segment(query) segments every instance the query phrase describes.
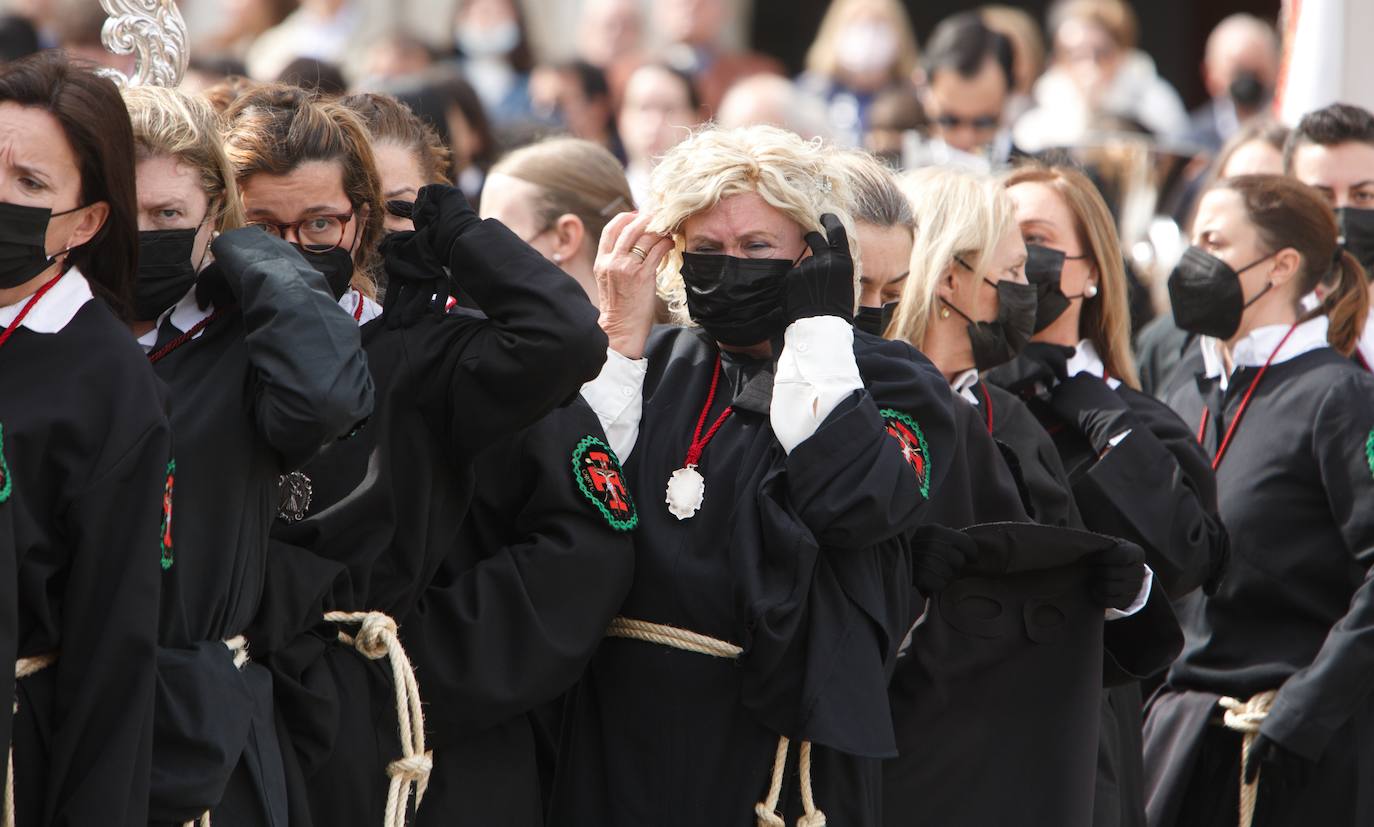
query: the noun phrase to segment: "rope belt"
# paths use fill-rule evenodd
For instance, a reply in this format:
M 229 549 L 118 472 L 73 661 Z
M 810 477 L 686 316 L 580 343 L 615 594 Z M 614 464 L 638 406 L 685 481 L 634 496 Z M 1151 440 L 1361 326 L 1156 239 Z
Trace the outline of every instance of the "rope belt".
M 365 657 L 372 660 L 389 659 L 396 696 L 396 708 L 403 756 L 386 767 L 390 782 L 383 827 L 405 827 L 408 804 L 413 789 L 417 809 L 426 791 L 432 767 L 432 753 L 425 748 L 424 722 L 418 685 L 413 668 L 397 636 L 397 624 L 391 617 L 379 612 L 330 612 L 325 614 L 325 621 L 359 626 L 358 633 L 353 637 L 340 629 L 338 641 L 355 648 Z
M 1219 704 L 1224 710 L 1224 725 L 1230 730 L 1242 733 L 1241 758 L 1241 772 L 1239 798 L 1239 827 L 1251 827 L 1256 806 L 1259 776 L 1257 771 L 1253 783 L 1247 784 L 1245 780 L 1245 764 L 1249 751 L 1259 732 L 1262 724 L 1267 717 L 1277 693 L 1273 690 L 1260 693 L 1243 702 L 1233 697 L 1220 697 Z
M 676 627 L 617 616 L 610 625 L 605 636 L 640 641 L 703 655 L 726 659 L 737 659 L 743 650 L 737 645 Z M 785 821 L 777 811 L 790 748 L 790 739 L 780 736 L 774 760 L 770 784 L 765 799 L 755 805 L 756 827 L 786 827 Z M 796 823 L 796 827 L 826 827 L 826 815 L 817 808 L 814 799 L 811 768 L 812 746 L 809 741 L 802 741 L 798 751 L 798 769 L 800 777 L 800 792 L 804 814 Z
M 3 827 L 15 827 L 14 785 L 14 759 L 12 737 L 8 749 L 7 771 L 3 804 Z M 32 676 L 55 663 L 58 657 L 55 652 L 31 657 L 17 659 L 15 663 L 15 675 L 16 681 Z M 17 713 L 17 687 L 16 696 L 12 709 L 13 713 Z

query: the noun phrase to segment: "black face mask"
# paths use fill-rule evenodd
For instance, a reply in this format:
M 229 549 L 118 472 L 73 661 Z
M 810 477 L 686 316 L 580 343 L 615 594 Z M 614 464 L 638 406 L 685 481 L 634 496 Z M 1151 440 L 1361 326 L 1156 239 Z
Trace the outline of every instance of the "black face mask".
M 325 278 L 335 299 L 339 300 L 348 291 L 354 271 L 354 266 L 351 251 L 341 247 L 325 252 L 313 252 L 293 243 L 311 267 L 322 274 Z
M 872 307 L 860 306 L 854 321 L 854 326 L 860 330 L 881 337 L 889 326 L 895 313 L 898 302 L 894 301 L 885 303 L 880 307 Z
M 139 232 L 139 258 L 134 293 L 135 318 L 142 321 L 154 320 L 188 293 L 199 273 L 192 260 L 198 228 Z
M 1340 229 L 1342 247 L 1360 261 L 1366 272 L 1368 278 L 1374 279 L 1374 209 L 1366 209 L 1345 207 L 1335 210 Z
M 1238 108 L 1249 110 L 1257 110 L 1269 100 L 1270 91 L 1256 73 L 1248 70 L 1241 70 L 1230 83 L 1228 90 L 1229 97 Z
M 50 218 L 77 211 L 82 207 L 53 214 L 48 208 L 32 207 L 0 202 L 0 289 L 11 289 L 29 282 L 54 264 L 58 255 L 70 250 L 64 250 L 51 257 L 46 254 L 46 236 Z
M 976 322 L 952 304 L 945 302 L 947 306 L 969 323 L 967 329 L 972 349 L 975 368 L 981 372 L 1005 363 L 1016 357 L 1029 341 L 1033 331 L 1037 307 L 1037 295 L 1034 286 L 1003 280 L 995 282 L 984 279 L 997 289 L 999 306 L 997 320 L 990 322 Z
M 1271 288 L 1270 283 L 1247 303 L 1244 298 L 1240 274 L 1260 264 L 1275 254 L 1267 255 L 1236 271 L 1224 261 L 1197 247 L 1188 247 L 1169 277 L 1168 287 L 1175 323 L 1182 330 L 1224 340 L 1230 339 L 1238 331 L 1244 310 L 1257 301 Z
M 794 265 L 790 260 L 739 258 L 727 255 L 684 253 L 681 272 L 685 288 L 688 310 L 692 319 L 720 344 L 737 347 L 753 345 L 779 337 L 785 328 L 783 303 L 785 280 Z
M 1036 289 L 1037 305 L 1034 332 L 1039 333 L 1060 317 L 1071 306 L 1071 300 L 1062 292 L 1061 281 L 1066 254 L 1062 251 L 1029 243 L 1026 248 L 1028 256 L 1024 268 L 1028 282 Z

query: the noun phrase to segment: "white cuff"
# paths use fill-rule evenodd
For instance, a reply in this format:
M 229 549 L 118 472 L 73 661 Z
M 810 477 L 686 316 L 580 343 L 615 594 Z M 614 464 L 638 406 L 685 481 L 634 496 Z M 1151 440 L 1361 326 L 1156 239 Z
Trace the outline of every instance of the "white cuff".
M 647 359 L 631 359 L 608 348 L 608 357 L 596 379 L 583 385 L 580 393 L 600 420 L 610 446 L 622 463 L 627 460 L 637 440 L 642 414 L 642 395 L 648 364 Z
M 1151 590 L 1154 576 L 1149 566 L 1145 564 L 1145 576 L 1141 588 L 1133 602 L 1123 610 L 1109 608 L 1105 609 L 1105 619 L 1109 621 L 1127 618 L 1137 613 L 1146 605 Z
M 789 325 L 785 333 L 783 349 L 778 361 L 770 410 L 770 420 L 774 433 L 786 452 L 790 453 L 799 444 L 814 434 L 821 424 L 841 401 L 863 386 L 853 351 L 853 326 L 847 321 L 834 315 L 803 318 Z

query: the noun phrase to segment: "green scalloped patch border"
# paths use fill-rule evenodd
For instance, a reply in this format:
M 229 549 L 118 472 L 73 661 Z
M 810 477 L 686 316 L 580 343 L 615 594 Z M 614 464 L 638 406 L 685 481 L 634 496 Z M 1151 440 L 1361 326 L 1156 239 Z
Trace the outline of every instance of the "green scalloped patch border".
M 927 441 L 922 429 L 913 417 L 896 409 L 884 408 L 879 411 L 885 422 L 896 419 L 901 422 L 914 432 L 918 439 L 922 458 L 925 464 L 925 473 L 919 481 L 919 490 L 924 498 L 929 498 L 932 462 Z
M 583 472 L 583 460 L 586 454 L 594 446 L 604 451 L 614 464 L 615 470 L 623 482 L 624 476 L 620 461 L 614 452 L 602 439 L 588 435 L 581 440 L 572 453 L 571 463 L 574 479 L 580 491 L 597 509 L 613 529 L 620 531 L 630 531 L 636 528 L 639 522 L 638 509 L 626 489 L 625 496 L 632 513 L 630 519 L 620 519 L 608 508 L 588 485 Z
M 1372 429 L 1366 441 L 1365 447 L 1367 462 L 1372 476 L 1374 476 L 1374 429 Z
M 7 502 L 11 496 L 13 488 L 12 476 L 5 456 L 4 447 L 4 436 L 3 425 L 0 423 L 0 476 L 4 479 L 0 479 L 0 504 Z
M 174 550 L 171 536 L 173 513 L 173 502 L 176 466 L 176 462 L 173 458 L 168 464 L 166 474 L 162 507 L 162 519 L 160 524 L 159 541 L 161 550 L 160 563 L 163 572 L 168 570 L 174 565 Z

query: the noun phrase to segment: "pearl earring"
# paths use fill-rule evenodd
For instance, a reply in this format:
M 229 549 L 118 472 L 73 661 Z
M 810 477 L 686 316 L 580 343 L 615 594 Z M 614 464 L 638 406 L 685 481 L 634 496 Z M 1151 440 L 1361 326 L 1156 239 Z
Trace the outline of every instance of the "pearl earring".
M 948 307 L 942 307 L 939 314 L 941 319 L 948 319 L 951 315 Z
M 552 257 L 552 262 L 556 264 L 561 264 L 563 260 L 562 254 L 554 253 Z
M 1093 282 L 1088 282 L 1085 286 L 1083 293 L 1084 297 L 1090 299 L 1098 295 L 1098 290 L 1097 285 Z

